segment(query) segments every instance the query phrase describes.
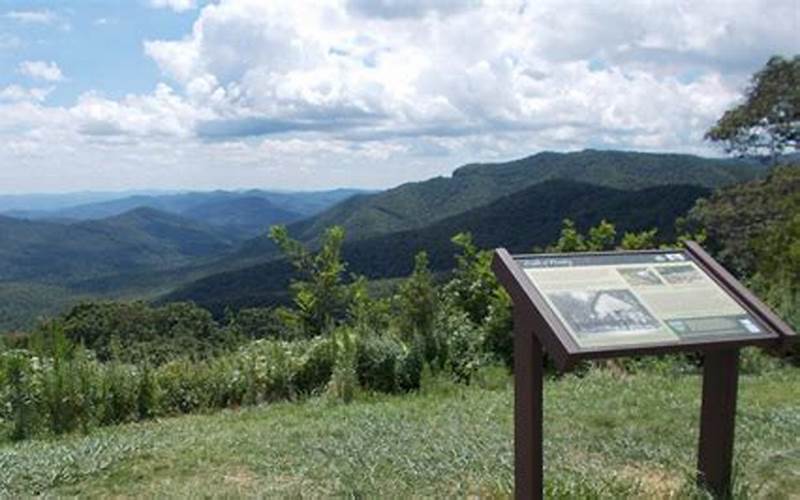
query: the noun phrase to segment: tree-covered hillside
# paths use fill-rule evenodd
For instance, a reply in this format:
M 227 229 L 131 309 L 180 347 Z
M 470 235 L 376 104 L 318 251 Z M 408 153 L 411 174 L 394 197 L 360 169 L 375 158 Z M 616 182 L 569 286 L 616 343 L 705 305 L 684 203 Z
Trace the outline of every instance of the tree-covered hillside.
M 688 221 L 694 229 L 701 228 L 709 235 L 707 244 L 724 265 L 739 275 L 748 279 L 751 286 L 797 328 L 800 328 L 800 166 L 784 166 L 775 169 L 764 179 L 722 189 L 707 200 L 701 201 L 689 214 Z
M 504 246 L 515 252 L 533 251 L 534 246 L 543 246 L 557 240 L 564 218 L 573 219 L 582 230 L 605 219 L 614 221 L 620 231 L 639 231 L 656 228 L 663 240 L 674 240 L 674 221 L 691 208 L 697 199 L 710 193 L 708 189 L 695 186 L 663 186 L 633 191 L 628 191 L 562 180 L 553 180 L 538 184 L 501 198 L 489 204 L 440 221 L 416 230 L 403 231 L 345 243 L 342 251 L 351 271 L 374 279 L 407 275 L 411 271 L 416 253 L 425 250 L 428 254 L 432 269 L 440 271 L 452 268 L 455 249 L 450 239 L 459 232 L 470 232 L 479 248 Z M 167 300 L 192 300 L 218 313 L 227 306 L 236 307 L 271 304 L 285 299 L 292 269 L 283 261 L 277 260 L 238 270 L 213 275 L 181 288 L 167 296 Z
M 189 263 L 201 258 L 216 256 L 233 248 L 234 241 L 217 229 L 182 217 L 147 208 L 141 208 L 107 219 L 68 224 L 23 220 L 0 216 L 0 281 L 27 280 L 63 284 L 72 281 L 125 271 L 168 268 Z
M 456 170 L 451 178 L 440 177 L 421 182 L 409 183 L 381 193 L 353 197 L 316 216 L 291 225 L 289 232 L 302 241 L 314 242 L 326 228 L 335 225 L 343 227 L 350 241 L 384 234 L 420 228 L 489 203 L 501 197 L 548 180 L 561 179 L 620 189 L 638 189 L 666 185 L 694 185 L 713 188 L 753 179 L 763 174 L 766 168 L 756 163 L 730 159 L 711 159 L 688 155 L 586 150 L 572 153 L 544 152 L 506 163 L 466 165 Z M 235 258 L 244 260 L 258 258 L 275 252 L 275 248 L 265 236 L 247 243 Z

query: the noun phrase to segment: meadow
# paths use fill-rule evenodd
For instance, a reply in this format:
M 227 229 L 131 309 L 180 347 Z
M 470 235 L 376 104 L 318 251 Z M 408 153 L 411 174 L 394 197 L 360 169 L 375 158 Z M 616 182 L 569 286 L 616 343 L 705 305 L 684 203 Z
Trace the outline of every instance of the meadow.
M 98 429 L 89 434 L 0 444 L 0 490 L 4 496 L 175 497 L 406 497 L 482 496 L 492 498 L 510 498 L 513 486 L 512 385 L 504 367 L 482 369 L 471 385 L 455 384 L 448 378 L 425 376 L 420 391 L 400 396 L 360 392 L 350 405 L 322 395 L 300 402 L 283 402 L 202 415 L 191 415 Z M 693 487 L 701 379 L 697 372 L 681 373 L 668 364 L 630 374 L 597 367 L 579 375 L 550 378 L 545 385 L 545 429 L 546 493 L 548 498 L 705 498 L 704 493 Z M 736 433 L 735 498 L 794 498 L 800 491 L 800 371 L 752 356 L 744 358 Z

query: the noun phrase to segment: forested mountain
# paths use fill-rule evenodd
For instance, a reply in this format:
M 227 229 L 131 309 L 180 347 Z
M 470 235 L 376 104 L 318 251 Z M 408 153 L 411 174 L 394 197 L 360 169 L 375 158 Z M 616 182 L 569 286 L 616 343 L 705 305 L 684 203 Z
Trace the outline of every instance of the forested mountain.
M 239 198 L 220 200 L 214 200 L 192 206 L 180 214 L 185 217 L 224 229 L 231 234 L 241 234 L 243 238 L 256 236 L 267 232 L 270 225 L 290 223 L 302 218 L 302 214 L 281 208 L 265 198 L 257 196 L 248 196 Z
M 16 208 L 5 211 L 7 215 L 35 220 L 72 221 L 102 219 L 121 214 L 137 208 L 145 207 L 183 216 L 206 224 L 218 226 L 229 231 L 229 235 L 243 239 L 253 237 L 265 231 L 271 224 L 292 222 L 316 214 L 349 197 L 366 191 L 351 189 L 338 189 L 329 191 L 307 192 L 276 192 L 260 190 L 199 192 L 133 195 L 52 209 L 37 209 L 29 207 L 51 206 L 46 197 L 9 198 L 8 205 Z M 19 204 L 28 199 L 31 203 L 26 210 Z
M 28 280 L 63 284 L 75 279 L 84 279 L 105 274 L 146 269 L 163 269 L 189 263 L 198 259 L 218 255 L 233 248 L 234 241 L 218 229 L 175 215 L 148 208 L 139 208 L 111 218 L 68 224 L 23 220 L 0 216 L 0 281 Z
M 450 240 L 458 232 L 471 232 L 478 247 L 487 248 L 503 246 L 514 252 L 532 251 L 535 246 L 543 246 L 557 240 L 564 218 L 571 218 L 583 229 L 606 219 L 615 223 L 619 231 L 636 231 L 657 228 L 661 237 L 667 241 L 674 240 L 674 220 L 687 212 L 698 198 L 709 195 L 710 189 L 698 186 L 660 186 L 631 191 L 563 180 L 549 180 L 503 197 L 491 203 L 436 222 L 420 229 L 397 232 L 344 243 L 343 254 L 350 271 L 372 278 L 383 278 L 407 275 L 412 270 L 415 253 L 424 250 L 428 252 L 432 269 L 440 271 L 452 268 L 455 249 Z M 292 270 L 285 261 L 276 260 L 239 270 L 213 275 L 186 286 L 167 296 L 164 300 L 193 300 L 219 314 L 227 306 L 236 307 L 270 304 L 284 299 Z
M 0 217 L 0 283 L 32 318 L 39 303 L 31 300 L 24 283 L 58 285 L 64 296 L 151 297 L 183 287 L 167 298 L 192 298 L 219 311 L 227 305 L 272 303 L 284 296 L 289 277 L 288 269 L 277 258 L 276 248 L 264 235 L 271 224 L 289 224 L 290 235 L 313 246 L 324 229 L 337 224 L 346 230 L 345 255 L 352 261 L 353 271 L 373 277 L 398 276 L 409 272 L 413 255 L 420 249 L 428 250 L 435 269 L 449 268 L 453 251 L 449 238 L 460 231 L 472 231 L 479 246 L 505 245 L 517 251 L 552 242 L 564 217 L 574 218 L 581 227 L 606 218 L 618 224 L 621 230 L 657 227 L 668 237 L 676 217 L 683 214 L 706 189 L 762 177 L 767 169 L 759 163 L 681 155 L 589 150 L 572 153 L 542 153 L 507 163 L 467 165 L 456 170 L 452 176 L 405 184 L 381 193 L 365 193 L 351 190 L 299 193 L 252 191 L 136 195 L 28 215 L 35 217 L 47 216 L 53 220 L 22 220 Z
M 467 165 L 457 169 L 450 178 L 440 177 L 422 182 L 404 184 L 396 188 L 375 194 L 355 196 L 314 217 L 292 224 L 289 232 L 303 242 L 313 242 L 328 226 L 339 225 L 345 228 L 349 241 L 383 234 L 420 228 L 490 202 L 511 193 L 548 180 L 561 179 L 620 189 L 639 189 L 656 186 L 681 184 L 714 188 L 762 176 L 767 168 L 757 163 L 730 159 L 710 159 L 690 155 L 588 150 L 571 153 L 544 152 L 506 163 Z M 237 257 L 246 260 L 270 254 L 275 248 L 263 237 L 245 245 Z

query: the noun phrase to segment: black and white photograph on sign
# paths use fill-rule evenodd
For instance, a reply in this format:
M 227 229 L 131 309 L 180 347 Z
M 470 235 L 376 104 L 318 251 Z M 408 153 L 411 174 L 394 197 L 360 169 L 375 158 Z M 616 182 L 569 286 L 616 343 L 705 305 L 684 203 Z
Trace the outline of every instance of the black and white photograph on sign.
M 703 276 L 697 269 L 690 265 L 681 265 L 679 266 L 661 266 L 656 268 L 658 272 L 668 283 L 676 285 L 696 283 L 703 280 Z
M 624 290 L 577 291 L 556 292 L 549 294 L 549 298 L 572 331 L 577 335 L 581 336 L 614 332 L 639 332 L 656 330 L 660 329 L 660 323 L 641 303 L 630 291 Z
M 634 268 L 618 268 L 617 270 L 628 283 L 632 286 L 656 286 L 664 284 L 660 277 L 651 268 L 643 267 L 638 267 Z

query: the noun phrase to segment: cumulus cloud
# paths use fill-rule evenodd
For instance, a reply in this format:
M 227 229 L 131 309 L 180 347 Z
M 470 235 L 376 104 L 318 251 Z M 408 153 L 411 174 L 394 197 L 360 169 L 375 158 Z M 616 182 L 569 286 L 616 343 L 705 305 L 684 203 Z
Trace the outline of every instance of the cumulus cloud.
M 433 13 L 445 15 L 475 7 L 480 4 L 480 0 L 349 0 L 348 7 L 352 12 L 371 17 L 388 18 L 417 18 Z
M 771 2 L 768 9 L 758 0 L 741 0 L 733 10 L 723 1 L 692 3 L 652 2 L 645 7 L 635 0 L 616 2 L 573 0 L 502 1 L 362 0 L 221 0 L 201 8 L 191 30 L 179 38 L 147 40 L 142 48 L 158 67 L 164 79 L 151 93 L 111 99 L 89 91 L 67 108 L 49 108 L 38 99 L 6 99 L 33 116 L 23 129 L 45 136 L 48 113 L 54 113 L 53 123 L 67 123 L 57 136 L 87 155 L 108 155 L 123 163 L 139 150 L 139 164 L 157 163 L 179 173 L 182 161 L 196 166 L 207 181 L 234 182 L 213 167 L 220 161 L 226 171 L 300 185 L 317 182 L 381 185 L 443 173 L 462 162 L 511 158 L 546 149 L 564 150 L 597 147 L 707 153 L 713 151 L 702 140 L 703 131 L 740 96 L 747 79 L 773 55 L 798 53 L 796 3 L 792 0 Z M 196 2 L 153 0 L 150 5 L 183 10 L 193 8 Z
M 24 61 L 18 65 L 18 71 L 19 73 L 34 79 L 38 79 L 50 82 L 58 82 L 64 79 L 63 73 L 59 67 L 55 62 L 37 61 Z
M 559 138 L 572 131 L 575 146 L 589 130 L 596 140 L 666 148 L 695 147 L 702 128 L 733 100 L 745 77 L 774 52 L 789 51 L 795 44 L 791 17 L 774 18 L 772 13 L 757 15 L 757 4 L 739 6 L 755 15 L 743 18 L 717 6 L 678 7 L 660 3 L 647 10 L 625 2 L 613 8 L 604 2 L 573 2 L 483 3 L 468 1 L 316 1 L 312 9 L 306 4 L 241 0 L 210 5 L 204 9 L 186 39 L 147 41 L 145 50 L 192 104 L 212 112 L 214 119 L 199 123 L 195 132 L 201 136 L 228 137 L 315 131 L 353 139 L 516 133 L 560 129 Z M 740 40 L 769 40 L 746 50 Z
M 156 8 L 169 8 L 177 12 L 183 12 L 197 8 L 197 4 L 196 0 L 150 0 L 149 3 L 151 7 Z

